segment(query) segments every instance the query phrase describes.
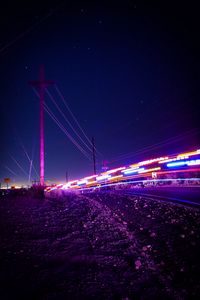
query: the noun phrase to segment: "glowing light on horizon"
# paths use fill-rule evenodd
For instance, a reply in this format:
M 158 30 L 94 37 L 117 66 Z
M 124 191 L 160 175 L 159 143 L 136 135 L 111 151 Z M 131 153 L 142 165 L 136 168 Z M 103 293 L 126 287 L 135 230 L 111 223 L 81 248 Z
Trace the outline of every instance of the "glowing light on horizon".
M 167 166 L 168 167 L 184 166 L 185 165 L 187 166 L 200 165 L 200 159 L 196 159 L 198 160 L 191 160 L 176 162 L 172 163 L 168 163 Z
M 87 185 L 96 184 L 98 183 L 95 181 L 90 181 L 92 182 L 88 182 Z
M 91 188 L 92 185 L 99 187 L 101 184 L 105 186 L 106 182 L 111 185 L 115 184 L 115 180 L 121 183 L 126 184 L 125 180 L 134 178 L 143 177 L 140 174 L 158 171 L 157 174 L 179 172 L 183 170 L 186 172 L 192 171 L 194 170 L 199 170 L 200 160 L 200 149 L 194 151 L 173 155 L 160 157 L 139 162 L 131 165 L 108 170 L 104 172 L 97 175 L 93 175 L 89 176 L 76 180 L 71 181 L 67 183 L 57 184 L 46 187 L 45 191 L 49 191 L 58 189 L 81 189 L 83 184 L 87 186 L 85 187 Z M 153 164 L 149 170 L 141 166 L 143 166 Z M 178 167 L 172 171 L 166 168 Z M 197 166 L 196 169 L 192 168 L 192 166 Z M 188 158 L 191 156 L 194 156 L 199 155 L 195 157 Z M 148 176 L 149 175 L 143 175 L 144 178 Z M 162 165 L 166 163 L 165 167 Z
M 179 161 L 181 162 L 168 163 L 167 166 L 168 167 L 180 166 L 187 165 L 185 161 Z
M 79 185 L 73 185 L 71 186 L 69 187 L 71 188 L 79 188 Z
M 103 176 L 99 176 L 95 179 L 98 181 L 105 180 L 111 177 L 111 175 L 101 175 Z
M 58 188 L 62 188 L 63 186 L 63 184 L 59 184 L 55 186 Z
M 88 181 L 86 180 L 81 180 L 77 182 L 77 185 L 80 185 L 87 184 Z
M 177 161 L 178 159 L 176 158 L 170 158 L 172 159 L 168 159 L 161 161 L 157 162 L 160 164 L 162 164 L 173 161 Z M 179 160 L 180 160 L 181 159 L 179 159 Z
M 196 155 L 200 154 L 200 149 L 198 149 L 198 150 L 190 152 L 180 154 L 176 157 L 178 158 L 182 157 L 183 158 L 188 158 L 190 156 Z
M 192 160 L 187 163 L 188 166 L 199 165 L 200 165 L 200 159 L 196 159 L 198 160 Z
M 99 175 L 90 175 L 92 176 L 88 176 L 81 179 L 82 180 L 87 180 L 97 177 Z
M 124 176 L 122 175 L 116 175 L 118 176 L 114 176 L 108 179 L 110 181 L 121 178 Z
M 120 167 L 118 168 L 109 170 L 101 174 L 111 174 L 121 170 L 124 170 L 126 168 L 124 167 Z
M 144 161 L 138 163 L 139 166 L 150 164 L 155 163 L 153 162 L 158 162 L 163 160 L 167 160 L 169 158 L 167 157 L 160 157 L 158 158 L 152 159 Z
M 127 169 L 121 172 L 124 173 L 126 175 L 133 174 L 138 172 L 144 170 L 144 168 L 134 168 L 130 169 Z
M 132 168 L 138 168 L 139 167 L 138 163 L 130 165 L 128 165 Z
M 158 167 L 154 167 L 156 168 L 146 169 L 148 170 L 142 170 L 137 173 L 146 173 L 160 170 L 162 168 Z

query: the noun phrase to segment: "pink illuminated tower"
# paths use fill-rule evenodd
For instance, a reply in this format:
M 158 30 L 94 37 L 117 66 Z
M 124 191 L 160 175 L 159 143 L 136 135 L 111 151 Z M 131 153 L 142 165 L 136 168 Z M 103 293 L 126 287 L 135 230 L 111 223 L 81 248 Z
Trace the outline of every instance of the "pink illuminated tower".
M 44 67 L 42 64 L 40 67 L 39 76 L 39 80 L 29 82 L 32 86 L 37 88 L 39 92 L 40 102 L 40 184 L 43 188 L 45 184 L 44 175 L 44 102 L 45 88 L 47 88 L 49 86 L 54 84 L 54 82 L 49 80 L 45 80 L 45 76 Z

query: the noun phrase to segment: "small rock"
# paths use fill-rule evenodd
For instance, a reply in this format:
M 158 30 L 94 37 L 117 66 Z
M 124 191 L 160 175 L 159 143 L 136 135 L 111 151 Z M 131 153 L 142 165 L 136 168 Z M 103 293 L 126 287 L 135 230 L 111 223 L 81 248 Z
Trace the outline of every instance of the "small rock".
M 156 235 L 156 233 L 152 232 L 150 236 L 151 237 L 155 237 Z
M 147 251 L 147 247 L 145 246 L 143 246 L 142 250 L 145 251 Z
M 140 260 L 136 260 L 135 263 L 136 269 L 139 269 L 141 266 L 142 265 Z

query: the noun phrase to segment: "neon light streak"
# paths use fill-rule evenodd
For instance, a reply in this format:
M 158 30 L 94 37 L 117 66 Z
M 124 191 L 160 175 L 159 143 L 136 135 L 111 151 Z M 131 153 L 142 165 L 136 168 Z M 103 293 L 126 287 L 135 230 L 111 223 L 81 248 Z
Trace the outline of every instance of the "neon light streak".
M 61 189 L 68 189 L 70 185 L 68 183 L 62 186 L 64 187 Z
M 157 163 L 162 164 L 168 162 L 180 160 L 182 159 L 172 158 L 172 159 L 162 160 L 164 161 L 160 161 Z
M 124 176 L 122 175 L 116 175 L 118 176 L 114 176 L 108 179 L 110 181 L 121 178 Z
M 183 166 L 188 164 L 184 161 L 180 161 L 180 162 L 169 163 L 168 162 L 167 167 L 170 167 Z
M 146 173 L 156 171 L 162 169 L 159 167 L 155 167 L 157 168 L 153 168 L 145 170 L 140 171 L 137 173 Z
M 157 158 L 144 161 L 138 163 L 139 166 L 150 164 L 152 164 L 152 163 L 164 160 L 168 159 L 168 157 L 159 157 L 161 158 Z
M 163 174 L 169 174 L 176 173 L 174 174 L 181 172 L 183 172 L 183 169 L 179 169 L 173 170 L 169 169 L 171 170 L 164 171 L 160 171 L 157 173 L 158 175 Z M 184 173 L 189 172 L 196 172 L 200 171 L 200 168 L 187 168 L 189 169 L 184 169 Z
M 187 157 L 200 154 L 200 149 L 199 149 L 195 151 L 194 151 L 181 154 L 178 155 L 177 158 L 182 157 L 183 158 L 184 157 L 188 158 Z
M 138 172 L 144 170 L 144 168 L 138 168 L 136 169 L 128 169 L 124 171 L 121 171 L 126 175 L 133 174 Z
M 109 178 L 110 177 L 112 176 L 110 175 L 102 175 L 104 176 L 99 176 L 95 179 L 98 181 L 105 180 Z
M 139 165 L 137 164 L 133 164 L 129 166 L 132 168 L 139 168 Z
M 139 180 L 134 180 L 126 182 L 109 183 L 105 185 L 101 186 L 98 185 L 98 187 L 105 188 L 103 187 L 112 186 L 123 185 L 130 184 L 134 184 L 141 183 L 146 184 L 144 183 L 161 182 L 166 182 L 170 181 L 174 182 L 181 181 L 200 181 L 200 178 L 169 178 L 165 179 L 155 179 Z M 93 189 L 97 187 L 89 187 L 87 188 L 83 188 L 79 190 L 84 190 Z
M 70 185 L 74 183 L 77 183 L 78 180 L 73 180 L 75 181 L 71 181 L 66 184 Z
M 167 167 L 171 167 L 182 166 L 186 165 L 187 166 L 200 165 L 200 159 L 196 159 L 198 160 L 191 160 L 176 162 L 167 164 Z
M 196 159 L 198 160 L 192 160 L 187 162 L 187 165 L 190 166 L 196 165 L 200 165 L 200 159 Z
M 50 189 L 52 191 L 57 189 L 57 187 L 54 187 Z
M 74 185 L 70 186 L 70 188 L 79 188 L 79 186 L 77 185 Z
M 92 182 L 88 182 L 87 185 L 96 184 L 98 183 L 95 181 L 90 181 Z
M 99 175 L 93 175 L 91 176 L 85 177 L 81 180 L 87 180 L 97 177 Z
M 57 184 L 56 187 L 58 188 L 63 186 L 63 184 Z
M 58 189 L 62 189 L 63 188 L 63 184 L 60 184 L 55 187 Z
M 83 181 L 79 181 L 78 180 L 77 185 L 80 185 L 87 184 L 87 180 L 81 180 Z
M 111 174 L 121 170 L 124 170 L 126 168 L 124 167 L 120 167 L 115 169 L 109 170 L 103 173 L 104 174 Z

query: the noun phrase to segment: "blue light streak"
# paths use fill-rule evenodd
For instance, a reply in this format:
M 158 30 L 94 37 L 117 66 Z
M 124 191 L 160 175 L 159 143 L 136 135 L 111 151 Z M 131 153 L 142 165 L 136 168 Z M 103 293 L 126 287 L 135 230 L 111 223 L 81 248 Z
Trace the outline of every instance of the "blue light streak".
M 130 169 L 122 171 L 125 175 L 127 175 L 137 173 L 140 171 L 143 171 L 145 169 L 143 168 L 139 168 L 135 169 Z
M 200 159 L 196 159 L 198 160 L 192 160 L 182 161 L 170 163 L 167 164 L 167 167 L 171 167 L 182 166 L 186 165 L 184 166 L 190 166 L 199 165 L 200 163 Z

